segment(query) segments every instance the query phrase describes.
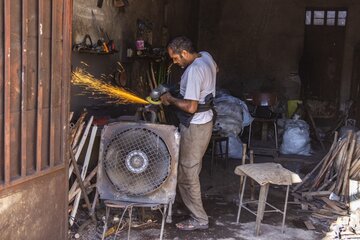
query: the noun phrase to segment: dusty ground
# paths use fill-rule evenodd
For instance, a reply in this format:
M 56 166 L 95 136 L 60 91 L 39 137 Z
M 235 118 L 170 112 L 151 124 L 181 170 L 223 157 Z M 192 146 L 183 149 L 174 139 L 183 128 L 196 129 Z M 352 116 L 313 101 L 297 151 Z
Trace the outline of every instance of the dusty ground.
M 224 170 L 221 164 L 217 166 L 214 176 L 210 177 L 208 173 L 208 159 L 205 159 L 204 168 L 201 174 L 201 178 L 203 193 L 204 206 L 210 218 L 209 230 L 187 232 L 177 230 L 174 223 L 186 218 L 186 212 L 179 201 L 174 205 L 173 214 L 173 223 L 165 225 L 164 239 L 221 239 L 225 240 L 236 239 L 262 239 L 266 240 L 291 239 L 321 239 L 323 233 L 314 231 L 307 230 L 303 222 L 307 217 L 306 213 L 302 212 L 299 206 L 294 204 L 289 203 L 288 208 L 288 215 L 286 219 L 285 235 L 281 233 L 281 222 L 282 218 L 280 214 L 272 213 L 266 213 L 261 228 L 261 234 L 258 238 L 254 236 L 255 224 L 255 217 L 243 209 L 239 225 L 235 224 L 236 219 L 239 182 L 239 177 L 233 174 L 234 167 L 239 164 L 239 160 L 230 160 L 228 168 Z M 131 229 L 131 239 L 137 240 L 158 239 L 160 232 L 160 214 L 156 211 L 146 210 L 145 219 L 157 220 L 157 223 L 153 223 L 146 226 Z M 69 239 L 74 239 L 77 232 L 77 238 L 83 240 L 100 239 L 100 234 L 102 227 L 101 220 L 97 224 L 92 224 L 79 228 L 79 227 L 85 220 L 78 220 L 78 225 L 70 229 Z M 281 187 L 272 186 L 269 191 L 268 201 L 282 209 L 285 195 L 285 189 Z M 286 166 L 296 172 L 306 171 L 311 165 L 304 166 L 301 164 L 295 164 L 287 163 Z M 117 237 L 112 235 L 105 239 L 127 239 L 127 229 L 119 233 Z M 104 210 L 102 206 L 99 206 L 96 214 L 100 220 L 104 216 Z M 256 157 L 255 162 L 271 161 L 271 159 L 267 158 Z M 110 219 L 113 219 L 122 214 L 114 210 Z M 139 214 L 135 211 L 135 224 Z M 292 201 L 291 195 L 288 201 Z M 116 225 L 113 221 L 110 225 Z

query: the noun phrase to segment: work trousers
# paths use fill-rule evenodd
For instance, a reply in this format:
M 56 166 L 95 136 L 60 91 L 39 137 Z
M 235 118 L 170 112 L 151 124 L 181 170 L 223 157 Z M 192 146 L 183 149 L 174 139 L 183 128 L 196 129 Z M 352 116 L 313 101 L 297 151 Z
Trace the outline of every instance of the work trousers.
M 180 124 L 180 131 L 181 135 L 179 160 L 178 177 L 178 186 L 183 202 L 190 211 L 196 220 L 203 224 L 208 224 L 208 217 L 203 207 L 201 196 L 200 182 L 199 177 L 202 165 L 202 160 L 210 140 L 212 133 L 213 121 L 203 124 L 191 124 L 188 128 Z

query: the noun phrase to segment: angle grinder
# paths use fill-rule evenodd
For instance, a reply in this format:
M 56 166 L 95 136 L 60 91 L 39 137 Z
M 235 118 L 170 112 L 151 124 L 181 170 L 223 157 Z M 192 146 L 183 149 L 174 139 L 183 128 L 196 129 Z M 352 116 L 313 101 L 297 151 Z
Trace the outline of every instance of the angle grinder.
M 150 94 L 146 99 L 149 103 L 156 105 L 160 105 L 161 103 L 160 97 L 167 92 L 171 91 L 170 90 L 170 87 L 160 84 L 160 85 L 152 90 Z

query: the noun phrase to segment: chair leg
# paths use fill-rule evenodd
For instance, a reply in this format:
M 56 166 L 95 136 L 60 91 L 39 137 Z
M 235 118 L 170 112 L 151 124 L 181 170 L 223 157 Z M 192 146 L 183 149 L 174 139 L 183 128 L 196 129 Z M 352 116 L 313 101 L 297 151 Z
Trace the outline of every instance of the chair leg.
M 106 239 L 105 238 L 105 236 L 107 229 L 107 225 L 110 212 L 110 207 L 107 207 L 106 205 L 106 209 L 105 220 L 104 227 L 102 236 L 102 240 Z
M 274 123 L 274 127 L 275 141 L 275 145 L 277 151 L 278 149 L 278 137 L 277 124 L 275 119 Z
M 163 238 L 164 229 L 166 214 L 168 206 L 169 205 L 164 205 L 164 211 L 162 215 L 163 215 L 162 220 L 160 235 L 160 240 L 164 239 Z
M 249 131 L 248 142 L 249 150 L 251 147 L 251 142 L 252 128 L 252 124 L 251 122 L 249 126 Z
M 287 188 L 285 200 L 283 215 L 282 226 L 282 233 L 284 233 L 285 222 L 287 209 L 288 197 L 289 193 L 290 185 L 288 185 Z
M 256 220 L 255 231 L 256 236 L 259 236 L 260 231 L 260 227 L 261 223 L 264 213 L 266 204 L 266 200 L 267 196 L 266 195 L 269 184 L 266 184 L 261 186 L 260 191 L 258 205 Z
M 237 221 L 236 221 L 238 225 L 240 219 L 241 209 L 242 207 L 244 194 L 246 182 L 247 177 L 245 176 L 243 180 L 240 185 L 240 189 L 239 190 L 241 189 L 241 195 L 239 197 L 239 206 L 237 216 Z

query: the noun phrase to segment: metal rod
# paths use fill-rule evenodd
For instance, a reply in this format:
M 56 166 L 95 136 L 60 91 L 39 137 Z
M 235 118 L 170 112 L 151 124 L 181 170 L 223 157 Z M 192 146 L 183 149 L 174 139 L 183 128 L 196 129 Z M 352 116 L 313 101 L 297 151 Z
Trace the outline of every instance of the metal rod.
M 242 186 L 241 195 L 239 199 L 239 206 L 237 216 L 237 224 L 239 223 L 241 210 L 243 203 L 243 199 L 245 188 L 247 176 L 245 176 L 242 182 Z
M 107 224 L 110 212 L 110 207 L 106 206 L 106 212 L 104 226 L 102 237 L 101 239 L 103 240 L 105 239 L 105 235 L 107 230 Z
M 288 197 L 289 193 L 290 185 L 288 185 L 287 188 L 285 202 L 283 215 L 282 226 L 282 233 L 284 233 L 284 229 L 286 216 L 287 206 L 288 201 Z
M 132 212 L 133 206 L 130 206 L 128 212 L 129 210 L 129 222 L 128 233 L 127 240 L 130 240 L 131 227 L 132 221 Z
M 164 205 L 164 212 L 161 214 L 163 215 L 162 220 L 160 235 L 160 240 L 164 239 L 163 238 L 164 229 L 166 214 L 168 205 Z

